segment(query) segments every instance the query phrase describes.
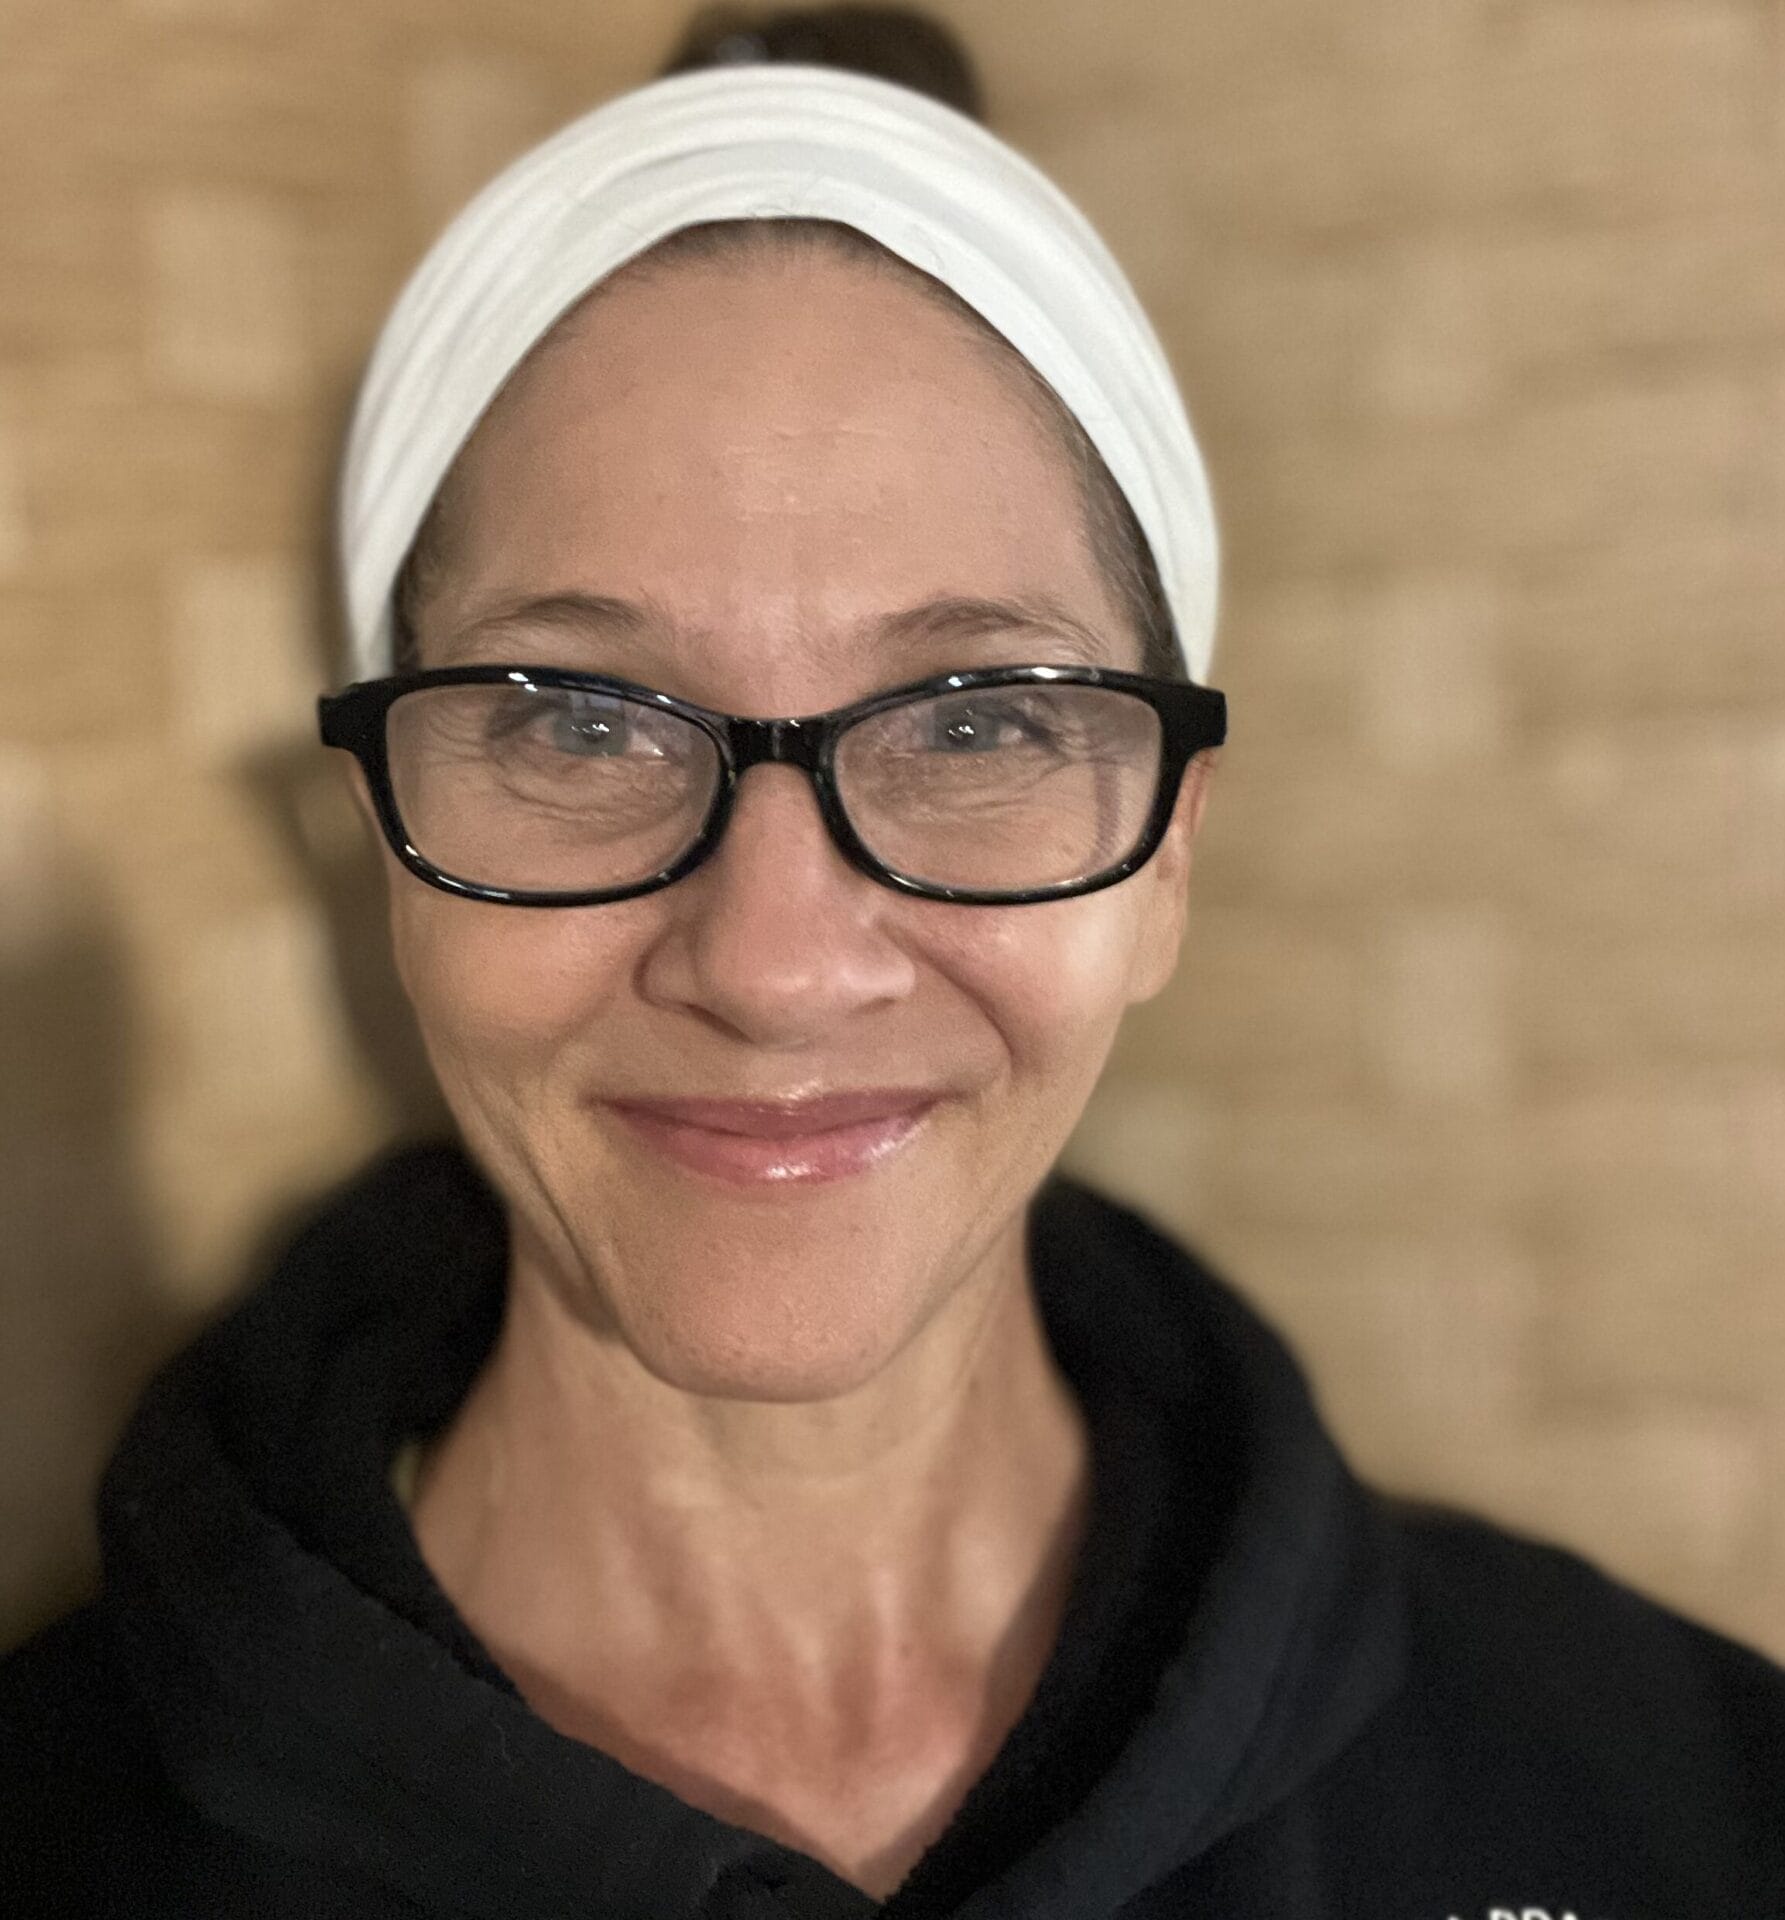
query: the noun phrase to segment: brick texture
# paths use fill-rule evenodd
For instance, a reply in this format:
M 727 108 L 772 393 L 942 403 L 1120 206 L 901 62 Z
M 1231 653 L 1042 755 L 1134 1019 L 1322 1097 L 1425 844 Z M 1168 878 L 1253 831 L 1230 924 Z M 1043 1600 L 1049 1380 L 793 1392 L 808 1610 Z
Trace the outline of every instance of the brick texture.
M 1285 1329 L 1351 1453 L 1375 1477 L 1573 1544 L 1644 1587 L 1785 1656 L 1785 382 L 1785 0 L 1275 0 L 1189 9 L 1154 0 L 953 0 L 987 74 L 995 116 L 1098 220 L 1160 322 L 1208 448 L 1231 562 L 1219 670 L 1235 715 L 1197 862 L 1188 950 L 1173 986 L 1131 1021 L 1071 1152 L 1075 1165 L 1192 1238 Z M 91 1565 L 84 1500 L 144 1372 L 235 1284 L 269 1220 L 436 1110 L 378 938 L 378 877 L 309 725 L 336 638 L 316 569 L 343 408 L 378 317 L 434 226 L 508 156 L 588 102 L 645 76 L 681 26 L 681 7 L 469 0 L 21 0 L 0 26 L 0 1183 L 9 1254 L 0 1279 L 0 1639 L 57 1605 Z

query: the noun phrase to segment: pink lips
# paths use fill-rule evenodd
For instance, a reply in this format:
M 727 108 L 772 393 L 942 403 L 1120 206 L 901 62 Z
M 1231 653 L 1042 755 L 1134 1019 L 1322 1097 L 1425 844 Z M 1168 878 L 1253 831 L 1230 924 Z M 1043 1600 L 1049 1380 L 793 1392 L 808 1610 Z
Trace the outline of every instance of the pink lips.
M 688 1169 L 739 1184 L 829 1181 L 864 1171 L 884 1159 L 915 1133 L 939 1097 L 933 1090 L 873 1089 L 782 1102 L 703 1099 L 620 1099 L 608 1103 L 647 1144 Z

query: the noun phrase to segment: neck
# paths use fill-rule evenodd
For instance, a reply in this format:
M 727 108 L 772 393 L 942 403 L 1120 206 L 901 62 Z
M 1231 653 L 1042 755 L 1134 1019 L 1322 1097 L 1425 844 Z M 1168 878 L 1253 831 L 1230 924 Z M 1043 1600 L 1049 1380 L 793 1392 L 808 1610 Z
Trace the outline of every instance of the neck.
M 882 1783 L 910 1771 L 900 1832 L 837 1839 L 830 1857 L 864 1883 L 921 1846 L 1020 1715 L 1054 1641 L 1088 1501 L 1088 1444 L 1082 1414 L 1050 1355 L 1017 1231 L 882 1374 L 847 1396 L 808 1405 L 731 1401 L 679 1393 L 576 1319 L 553 1287 L 517 1268 L 499 1343 L 455 1421 L 423 1462 L 414 1509 L 418 1542 L 445 1589 L 541 1714 L 719 1812 L 821 1851 L 822 1815 L 796 1807 L 800 1780 L 870 1760 Z M 777 1800 L 761 1783 L 786 1777 Z

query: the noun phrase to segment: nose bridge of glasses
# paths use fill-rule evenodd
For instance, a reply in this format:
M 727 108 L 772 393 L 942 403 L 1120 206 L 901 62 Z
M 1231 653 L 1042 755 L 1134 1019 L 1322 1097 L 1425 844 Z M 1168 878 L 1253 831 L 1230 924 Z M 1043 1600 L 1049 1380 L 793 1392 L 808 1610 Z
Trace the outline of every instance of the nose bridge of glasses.
M 740 803 L 758 823 L 752 834 L 765 831 L 780 847 L 783 860 L 788 852 L 787 833 L 815 829 L 831 846 L 832 854 L 853 858 L 839 835 L 819 768 L 819 756 L 823 741 L 823 723 L 798 719 L 734 719 L 730 721 L 729 738 L 737 797 L 731 815 Z M 773 780 L 768 781 L 771 794 L 757 794 L 756 808 L 767 805 L 769 811 L 759 816 L 742 797 L 750 790 L 743 778 L 752 768 L 777 766 L 787 768 L 787 788 L 782 801 L 784 809 L 790 802 L 793 812 L 778 811 L 772 798 Z M 727 829 L 727 838 L 736 838 L 736 824 Z
M 795 766 L 811 774 L 817 771 L 822 740 L 822 728 L 810 719 L 791 718 L 773 719 L 732 718 L 729 728 L 729 741 L 736 770 L 741 775 L 755 765 L 769 763 Z

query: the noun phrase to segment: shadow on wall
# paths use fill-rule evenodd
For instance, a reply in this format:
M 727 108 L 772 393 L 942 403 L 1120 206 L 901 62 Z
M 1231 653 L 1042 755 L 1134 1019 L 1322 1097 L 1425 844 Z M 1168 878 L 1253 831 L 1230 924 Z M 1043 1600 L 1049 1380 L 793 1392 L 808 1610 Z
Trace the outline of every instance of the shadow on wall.
M 311 713 L 302 734 L 259 753 L 237 770 L 253 803 L 273 827 L 327 937 L 336 994 L 353 1048 L 379 1090 L 395 1141 L 439 1137 L 454 1131 L 390 954 L 383 856 L 350 794 L 348 756 L 320 745 Z M 322 488 L 310 509 L 313 640 L 319 687 L 340 686 L 347 652 L 335 548 L 335 466 L 331 460 L 321 472 Z M 334 448 L 344 447 L 357 383 L 336 395 L 325 443 Z
M 148 1377 L 209 1315 L 179 1303 L 168 1283 L 132 1134 L 142 1111 L 134 1076 L 143 1038 L 118 935 L 92 904 L 104 897 L 48 833 L 53 811 L 44 797 L 28 793 L 16 821 L 0 807 L 0 856 L 20 852 L 26 872 L 0 857 L 0 872 L 23 883 L 0 908 L 0 1531 L 0 1650 L 13 1644 L 90 1592 L 98 1562 L 93 1506 L 99 1476 Z M 333 988 L 350 1043 L 377 1090 L 391 1140 L 444 1136 L 452 1129 L 389 953 L 383 867 L 349 794 L 342 758 L 319 745 L 308 714 L 294 716 L 290 735 L 233 766 L 242 805 L 269 821 L 328 943 Z M 240 1280 L 261 1275 L 314 1199 L 270 1217 Z M 337 604 L 328 542 L 332 502 L 314 507 L 316 607 L 331 610 Z M 314 625 L 321 685 L 339 681 L 340 639 L 329 610 Z
M 159 1364 L 196 1332 L 208 1314 L 178 1306 L 165 1281 L 130 1135 L 139 1108 L 132 1079 L 140 1035 L 118 940 L 105 925 L 91 919 L 0 959 L 0 1461 L 0 1650 L 14 1644 L 90 1592 L 98 1563 L 93 1503 L 99 1476 L 146 1381 Z M 383 873 L 337 772 L 321 747 L 291 746 L 240 770 L 251 799 L 276 822 L 328 934 L 340 1001 L 353 1043 L 382 1092 L 393 1138 L 439 1137 L 452 1129 L 388 954 Z M 242 1278 L 262 1275 L 312 1201 L 269 1221 Z M 69 884 L 68 897 L 92 899 L 96 891 Z
M 437 1138 L 453 1130 L 391 957 L 387 931 L 386 885 L 381 861 L 349 792 L 337 755 L 319 745 L 294 743 L 267 750 L 241 769 L 241 776 L 259 809 L 272 823 L 328 939 L 334 986 L 353 1048 L 378 1087 L 396 1139 Z
M 0 1516 L 0 1644 L 10 1643 L 76 1600 L 91 1583 L 96 1561 L 91 1489 L 150 1370 L 192 1330 L 158 1282 L 154 1238 L 129 1146 L 134 1025 L 117 942 L 106 926 L 86 919 L 0 959 L 0 1221 L 5 1221 L 0 1279 L 0 1454 L 7 1462 Z

